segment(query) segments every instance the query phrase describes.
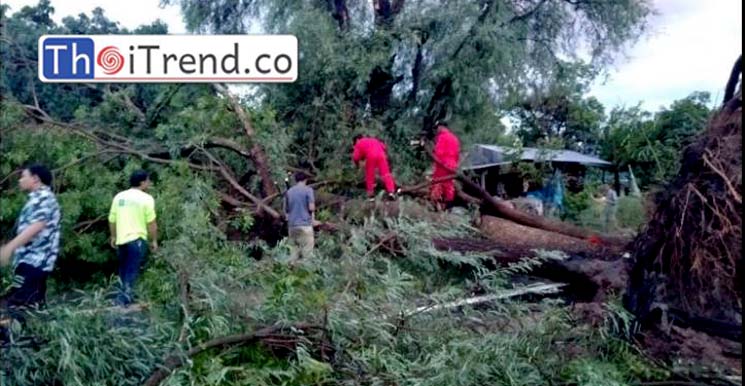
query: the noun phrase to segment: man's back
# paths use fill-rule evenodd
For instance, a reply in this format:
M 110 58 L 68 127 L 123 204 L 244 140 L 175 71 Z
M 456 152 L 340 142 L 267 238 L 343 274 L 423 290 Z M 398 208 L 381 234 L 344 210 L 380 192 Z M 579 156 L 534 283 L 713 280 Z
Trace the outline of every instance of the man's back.
M 460 150 L 460 143 L 458 138 L 450 130 L 446 129 L 442 129 L 442 131 L 437 135 L 435 145 L 435 155 L 439 158 L 447 158 L 458 159 Z
M 140 238 L 147 239 L 147 224 L 155 220 L 154 199 L 147 193 L 139 189 L 132 188 L 119 193 L 114 197 L 109 217 L 109 221 L 116 224 L 117 234 L 116 244 L 121 245 Z
M 52 270 L 58 255 L 59 247 L 61 214 L 58 202 L 53 192 L 47 187 L 42 187 L 31 193 L 23 208 L 18 221 L 16 230 L 18 235 L 34 222 L 45 221 L 45 227 L 28 243 L 15 250 L 16 259 L 15 263 L 26 263 L 48 272 Z
M 618 196 L 615 191 L 616 190 L 611 189 L 610 188 L 606 194 L 606 196 L 607 204 L 610 206 L 614 206 L 618 204 Z
M 375 138 L 369 137 L 364 137 L 355 142 L 354 149 L 353 160 L 358 161 L 372 156 L 376 157 L 381 156 L 385 156 L 386 152 L 386 147 L 384 143 L 379 140 Z
M 304 184 L 297 184 L 286 192 L 286 211 L 288 219 L 288 227 L 312 226 L 312 217 L 309 209 L 309 205 L 314 202 L 314 194 L 313 189 Z

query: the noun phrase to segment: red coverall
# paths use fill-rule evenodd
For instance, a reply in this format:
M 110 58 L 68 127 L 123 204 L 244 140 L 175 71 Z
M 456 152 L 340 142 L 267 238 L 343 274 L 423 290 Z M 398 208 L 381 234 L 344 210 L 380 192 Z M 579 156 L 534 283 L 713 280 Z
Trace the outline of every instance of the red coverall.
M 458 138 L 449 130 L 443 126 L 440 126 L 435 140 L 434 155 L 446 168 L 435 162 L 434 166 L 433 179 L 450 176 L 456 174 L 448 169 L 456 170 L 458 168 L 460 148 L 460 144 Z M 432 184 L 430 190 L 430 196 L 432 200 L 436 202 L 440 201 L 449 202 L 453 201 L 455 197 L 455 187 L 453 179 Z
M 360 160 L 365 160 L 365 168 L 366 190 L 369 197 L 373 196 L 375 184 L 375 173 L 376 169 L 384 184 L 385 188 L 388 193 L 394 193 L 395 183 L 390 171 L 386 153 L 387 150 L 385 144 L 377 139 L 368 137 L 364 137 L 355 142 L 353 153 L 353 161 L 357 164 Z

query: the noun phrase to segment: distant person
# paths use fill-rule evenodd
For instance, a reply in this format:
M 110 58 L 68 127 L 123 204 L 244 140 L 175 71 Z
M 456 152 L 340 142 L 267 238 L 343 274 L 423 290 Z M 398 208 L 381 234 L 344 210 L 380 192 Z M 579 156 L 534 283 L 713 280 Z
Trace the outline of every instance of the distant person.
M 615 230 L 617 226 L 616 220 L 616 216 L 618 204 L 618 196 L 615 190 L 609 185 L 604 185 L 601 187 L 601 191 L 604 195 L 603 200 L 605 205 L 604 212 L 604 232 L 609 232 Z
M 552 176 L 547 184 L 544 188 L 544 199 L 545 215 L 549 217 L 558 217 L 563 210 L 564 186 L 562 174 L 559 170 L 555 170 Z
M 315 202 L 313 189 L 307 185 L 307 176 L 303 171 L 295 173 L 295 178 L 296 184 L 287 191 L 283 202 L 284 210 L 288 223 L 288 233 L 291 251 L 290 261 L 294 262 L 301 258 L 308 258 L 312 255 L 314 247 L 314 235 L 313 226 L 315 223 Z
M 523 194 L 519 199 L 515 200 L 517 205 L 516 206 L 524 208 L 524 212 L 538 216 L 543 216 L 545 212 L 545 197 L 543 189 L 535 189 L 535 184 L 524 178 L 523 183 Z
M 434 163 L 433 180 L 446 177 L 454 177 L 459 164 L 460 148 L 460 143 L 458 138 L 443 124 L 438 124 L 433 154 L 437 161 Z M 445 181 L 433 182 L 430 188 L 430 197 L 440 211 L 455 199 L 455 184 L 453 179 L 449 179 Z
M 28 193 L 28 198 L 21 211 L 15 227 L 15 237 L 0 248 L 0 265 L 5 266 L 12 263 L 14 270 L 14 275 L 10 289 L 0 300 L 1 309 L 8 309 L 13 314 L 15 309 L 43 304 L 46 299 L 46 284 L 50 273 L 54 267 L 59 251 L 61 211 L 56 198 L 50 187 L 52 182 L 52 174 L 45 166 L 34 164 L 23 169 L 19 181 L 20 190 Z
M 155 202 L 153 198 L 147 191 L 151 186 L 151 181 L 147 172 L 143 170 L 136 170 L 130 177 L 130 189 L 120 192 L 114 197 L 109 214 L 109 219 L 111 238 L 110 243 L 117 251 L 119 266 L 120 289 L 116 299 L 116 304 L 127 307 L 134 302 L 134 295 L 133 288 L 138 278 L 147 253 L 149 238 L 151 251 L 155 252 L 158 248 L 158 230 L 156 221 Z
M 359 167 L 359 162 L 365 160 L 365 179 L 367 196 L 369 200 L 374 200 L 374 190 L 376 183 L 375 175 L 376 171 L 382 180 L 386 191 L 390 199 L 395 199 L 395 183 L 390 171 L 387 155 L 387 150 L 386 146 L 383 142 L 376 138 L 360 135 L 354 136 L 353 157 L 353 161 L 356 167 Z

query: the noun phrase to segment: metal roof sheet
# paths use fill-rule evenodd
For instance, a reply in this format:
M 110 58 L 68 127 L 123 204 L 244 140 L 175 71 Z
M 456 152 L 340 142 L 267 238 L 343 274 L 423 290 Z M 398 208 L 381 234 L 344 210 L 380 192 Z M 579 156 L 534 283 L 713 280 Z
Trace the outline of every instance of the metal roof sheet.
M 567 150 L 556 150 L 540 149 L 527 147 L 520 149 L 494 145 L 477 144 L 468 155 L 463 169 L 478 169 L 511 163 L 517 159 L 517 153 L 521 150 L 519 156 L 519 160 L 524 161 L 548 161 L 562 163 L 575 163 L 590 166 L 604 167 L 611 166 L 611 163 L 596 157 L 579 153 L 575 151 Z

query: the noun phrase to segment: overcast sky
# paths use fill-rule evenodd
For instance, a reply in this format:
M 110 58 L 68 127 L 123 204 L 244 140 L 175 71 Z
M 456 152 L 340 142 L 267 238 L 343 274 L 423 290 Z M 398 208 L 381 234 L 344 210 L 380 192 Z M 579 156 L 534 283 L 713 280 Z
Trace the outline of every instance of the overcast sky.
M 742 50 L 742 0 L 652 0 L 659 14 L 652 19 L 652 32 L 629 50 L 625 58 L 621 57 L 610 71 L 610 77 L 602 84 L 599 80 L 591 91 L 608 109 L 617 105 L 633 106 L 642 101 L 645 108 L 653 111 L 695 91 L 707 91 L 711 93 L 715 103 L 720 99 L 731 67 Z M 58 23 L 65 16 L 89 12 L 99 5 L 108 17 L 129 29 L 160 19 L 168 24 L 170 33 L 186 33 L 178 6 L 159 7 L 159 0 L 50 0 L 55 10 L 54 18 Z M 4 0 L 11 8 L 11 13 L 26 5 L 36 5 L 38 0 Z

